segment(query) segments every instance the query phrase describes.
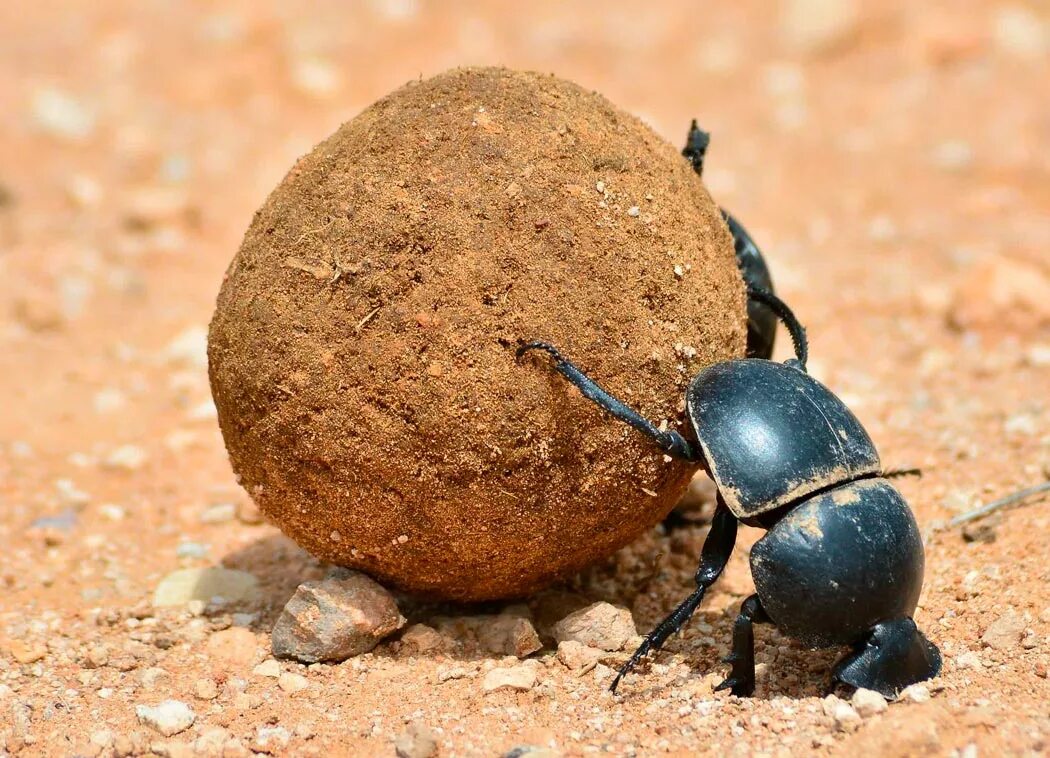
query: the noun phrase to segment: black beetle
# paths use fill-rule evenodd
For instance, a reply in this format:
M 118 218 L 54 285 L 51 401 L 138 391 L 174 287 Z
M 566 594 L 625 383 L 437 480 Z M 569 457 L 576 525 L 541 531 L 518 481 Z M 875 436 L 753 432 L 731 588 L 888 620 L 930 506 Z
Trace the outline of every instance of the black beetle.
M 542 349 L 555 360 L 555 368 L 590 400 L 650 438 L 668 455 L 699 463 L 718 487 L 717 505 L 695 577 L 696 590 L 647 636 L 611 683 L 612 691 L 644 655 L 658 648 L 687 622 L 727 563 L 735 543 L 738 521 L 768 530 L 751 550 L 750 563 L 757 592 L 744 601 L 734 627 L 730 675 L 718 686 L 742 697 L 753 694 L 755 683 L 753 623 L 769 623 L 811 647 L 851 646 L 852 650 L 834 666 L 831 683 L 871 689 L 893 699 L 906 686 L 935 676 L 942 665 L 939 650 L 922 635 L 912 619 L 922 585 L 925 554 L 916 522 L 906 502 L 887 479 L 871 438 L 843 402 L 806 372 L 807 346 L 805 331 L 785 303 L 767 291 L 749 288 L 750 299 L 766 305 L 782 320 L 792 336 L 797 357 L 781 363 L 759 358 L 731 360 L 707 366 L 691 381 L 686 396 L 687 414 L 697 442 L 691 443 L 675 430 L 662 430 L 603 389 L 545 341 L 520 345 L 516 356 Z
M 722 209 L 722 213 L 733 238 L 737 263 L 745 282 L 750 290 L 775 293 L 770 271 L 761 252 L 746 229 L 734 216 Z M 750 298 L 747 305 L 748 316 L 747 357 L 771 358 L 773 351 L 777 320 L 774 310 L 764 303 Z M 691 124 L 682 155 L 689 160 L 697 175 L 702 176 L 706 152 L 710 143 L 710 135 L 699 128 L 695 118 Z

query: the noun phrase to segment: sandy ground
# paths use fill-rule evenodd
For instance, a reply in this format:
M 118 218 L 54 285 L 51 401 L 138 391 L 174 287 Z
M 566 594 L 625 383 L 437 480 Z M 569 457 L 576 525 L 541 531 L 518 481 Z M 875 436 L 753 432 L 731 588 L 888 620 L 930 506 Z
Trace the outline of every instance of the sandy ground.
M 501 3 L 375 2 L 294 7 L 283 3 L 7 3 L 0 5 L 0 390 L 0 754 L 99 755 L 133 752 L 232 754 L 393 755 L 396 738 L 414 724 L 433 730 L 441 755 L 494 756 L 521 746 L 544 747 L 551 755 L 748 754 L 1044 755 L 1050 742 L 1050 607 L 1046 500 L 1001 515 L 971 537 L 934 527 L 958 511 L 1050 477 L 1050 12 L 1044 3 L 882 3 L 853 17 L 842 0 L 725 3 L 700 12 L 693 3 L 534 3 L 514 13 Z M 421 655 L 394 640 L 342 666 L 280 664 L 283 680 L 253 673 L 268 654 L 268 627 L 297 583 L 323 570 L 269 526 L 258 524 L 231 475 L 208 395 L 203 339 L 221 276 L 255 209 L 296 157 L 368 103 L 409 79 L 470 62 L 549 70 L 601 91 L 678 143 L 693 115 L 715 134 L 705 179 L 718 200 L 743 219 L 768 254 L 780 290 L 811 330 L 813 373 L 842 395 L 869 428 L 888 466 L 921 465 L 926 477 L 900 483 L 928 537 L 926 586 L 917 619 L 946 655 L 929 703 L 895 703 L 882 715 L 836 723 L 820 699 L 833 653 L 804 651 L 768 629 L 758 631 L 761 676 L 754 700 L 715 694 L 737 604 L 750 590 L 745 550 L 738 550 L 721 585 L 681 638 L 614 698 L 606 692 L 609 666 L 576 677 L 548 649 L 535 656 L 539 682 L 526 692 L 482 693 L 478 682 L 499 660 L 462 640 Z M 577 592 L 630 606 L 644 632 L 687 592 L 704 527 L 664 536 L 656 532 L 576 581 Z M 239 612 L 153 610 L 148 602 L 159 580 L 177 568 L 219 565 L 250 571 L 261 580 L 262 599 Z M 197 713 L 193 726 L 169 739 L 136 722 L 135 706 L 182 700 Z M 209 641 L 229 625 L 247 626 L 254 635 L 233 652 Z

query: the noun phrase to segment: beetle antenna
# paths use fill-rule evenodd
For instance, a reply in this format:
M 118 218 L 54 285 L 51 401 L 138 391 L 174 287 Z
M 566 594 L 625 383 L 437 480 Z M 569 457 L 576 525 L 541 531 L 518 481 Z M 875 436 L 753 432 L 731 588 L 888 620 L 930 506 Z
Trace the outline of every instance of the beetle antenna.
M 912 476 L 921 478 L 923 474 L 921 469 L 916 467 L 904 468 L 888 469 L 882 472 L 882 478 L 896 478 Z
M 787 304 L 770 291 L 756 287 L 751 286 L 747 288 L 749 298 L 767 306 L 774 312 L 790 333 L 794 347 L 796 358 L 805 372 L 808 358 L 808 342 L 805 329 Z

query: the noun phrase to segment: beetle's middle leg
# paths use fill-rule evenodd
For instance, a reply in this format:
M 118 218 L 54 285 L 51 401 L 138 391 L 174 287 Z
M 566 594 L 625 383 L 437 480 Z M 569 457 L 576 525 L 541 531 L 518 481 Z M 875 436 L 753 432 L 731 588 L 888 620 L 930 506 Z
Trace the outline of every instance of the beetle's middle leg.
M 753 594 L 744 600 L 734 625 L 732 653 L 723 660 L 731 664 L 730 675 L 716 687 L 715 691 L 730 689 L 733 695 L 744 697 L 752 695 L 755 687 L 755 669 L 753 624 L 758 623 L 770 623 L 771 619 L 762 606 L 757 594 Z
M 657 445 L 669 455 L 691 461 L 698 460 L 691 446 L 677 431 L 661 429 L 602 388 L 592 379 L 566 358 L 553 346 L 545 342 L 535 341 L 521 345 L 516 352 L 518 359 L 530 350 L 539 350 L 545 352 L 555 360 L 555 369 L 579 389 L 582 394 L 612 415 L 653 440 Z
M 719 496 L 718 506 L 715 512 L 710 530 L 702 548 L 700 564 L 695 576 L 696 588 L 682 603 L 647 635 L 642 643 L 618 672 L 609 689 L 614 692 L 620 681 L 637 663 L 651 651 L 658 650 L 669 637 L 681 629 L 688 621 L 701 603 L 707 590 L 722 573 L 734 548 L 737 531 L 737 519 Z

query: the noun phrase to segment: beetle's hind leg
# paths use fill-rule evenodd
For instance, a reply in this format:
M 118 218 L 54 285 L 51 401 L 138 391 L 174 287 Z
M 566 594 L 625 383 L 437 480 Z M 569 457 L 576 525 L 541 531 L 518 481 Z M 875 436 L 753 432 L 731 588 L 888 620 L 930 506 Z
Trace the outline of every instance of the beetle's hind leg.
M 730 689 L 733 695 L 744 697 L 752 695 L 755 688 L 755 669 L 753 625 L 757 623 L 770 623 L 771 619 L 762 606 L 757 594 L 753 594 L 744 600 L 734 625 L 732 653 L 723 660 L 731 664 L 730 675 L 715 688 L 716 691 Z
M 926 639 L 910 617 L 877 623 L 865 638 L 854 645 L 853 651 L 838 662 L 833 669 L 831 687 L 841 684 L 878 691 L 887 699 L 895 699 L 903 689 L 912 684 L 932 678 L 939 673 L 942 660 L 938 648 Z
M 661 429 L 602 388 L 592 379 L 559 352 L 554 346 L 545 342 L 535 341 L 521 345 L 516 352 L 516 357 L 521 358 L 527 351 L 540 350 L 551 356 L 555 362 L 555 369 L 579 389 L 582 394 L 612 415 L 653 440 L 657 445 L 669 455 L 691 461 L 698 461 L 691 446 L 677 431 Z

